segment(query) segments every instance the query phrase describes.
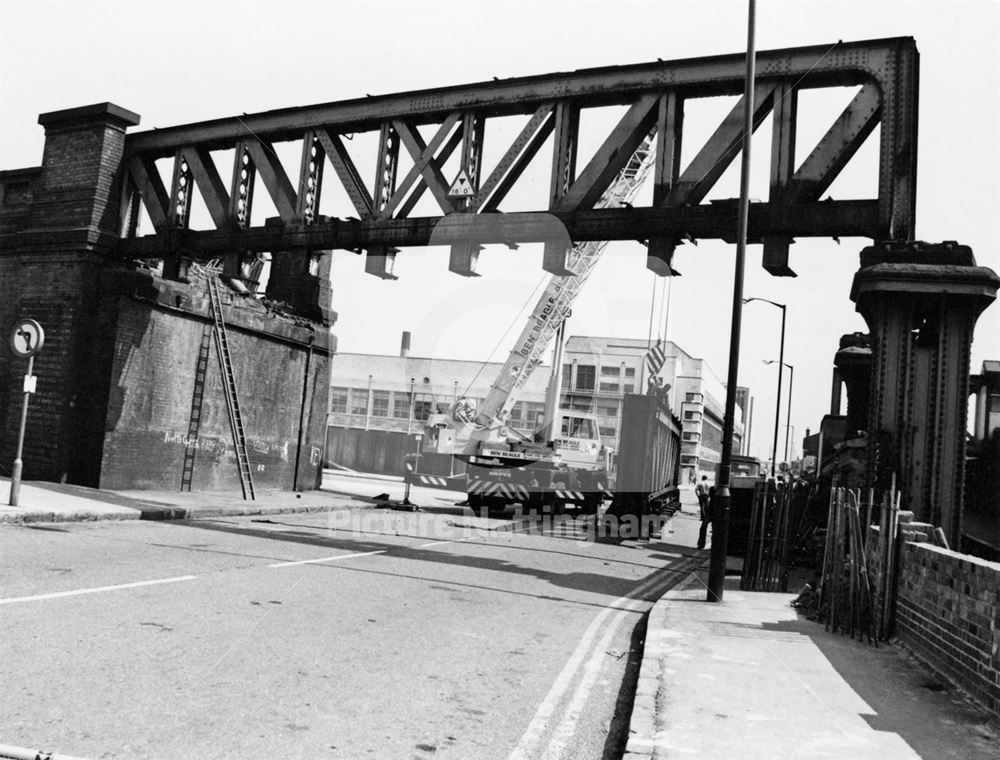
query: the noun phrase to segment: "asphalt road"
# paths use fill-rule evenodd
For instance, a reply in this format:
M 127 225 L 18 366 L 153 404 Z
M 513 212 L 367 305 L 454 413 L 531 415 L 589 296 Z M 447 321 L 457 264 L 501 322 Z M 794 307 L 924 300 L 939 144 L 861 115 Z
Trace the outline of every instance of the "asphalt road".
M 627 670 L 635 666 L 642 614 L 663 591 L 682 577 L 687 549 L 659 542 L 594 543 L 571 521 L 539 533 L 535 523 L 475 518 L 445 507 L 445 499 L 433 511 L 409 513 L 362 506 L 321 514 L 154 523 L 120 522 L 0 527 L 0 611 L 3 700 L 0 709 L 0 742 L 92 758 L 600 758 L 613 755 L 621 700 L 627 703 Z

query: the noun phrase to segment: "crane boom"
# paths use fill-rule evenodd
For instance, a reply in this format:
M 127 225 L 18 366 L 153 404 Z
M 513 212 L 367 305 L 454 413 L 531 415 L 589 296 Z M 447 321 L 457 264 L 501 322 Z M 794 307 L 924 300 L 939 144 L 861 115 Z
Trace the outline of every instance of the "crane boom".
M 573 303 L 607 245 L 607 241 L 586 241 L 573 246 L 567 258 L 567 267 L 575 274 L 564 276 L 552 275 L 547 286 L 536 303 L 526 324 L 505 363 L 493 383 L 483 403 L 476 412 L 475 421 L 478 426 L 489 427 L 505 419 L 516 401 L 516 391 L 520 389 L 540 362 L 554 335 L 567 316 Z M 628 203 L 634 198 L 653 164 L 655 149 L 654 135 L 649 135 L 634 152 L 629 161 L 605 192 L 594 207 L 601 208 Z

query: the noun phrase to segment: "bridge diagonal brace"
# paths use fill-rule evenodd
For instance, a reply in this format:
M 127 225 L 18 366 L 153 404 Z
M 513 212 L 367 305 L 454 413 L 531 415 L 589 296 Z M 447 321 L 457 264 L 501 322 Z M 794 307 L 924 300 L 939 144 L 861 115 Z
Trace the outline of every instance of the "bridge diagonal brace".
M 554 211 L 573 211 L 594 206 L 649 132 L 657 115 L 654 107 L 659 99 L 658 94 L 647 94 L 640 97 L 627 111 L 585 167 L 555 205 Z
M 232 225 L 232 217 L 230 213 L 230 198 L 226 187 L 209 152 L 206 148 L 193 146 L 182 151 L 187 160 L 194 180 L 205 203 L 216 229 L 224 229 Z
M 363 181 L 340 136 L 336 134 L 332 134 L 327 130 L 321 129 L 316 131 L 316 135 L 337 175 L 348 197 L 360 218 L 364 219 L 372 215 L 374 207 L 374 201 Z
M 536 144 L 532 141 L 547 122 L 550 130 L 545 132 L 545 138 L 551 133 L 551 124 L 549 120 L 553 106 L 547 103 L 538 107 L 510 146 L 481 185 L 469 206 L 469 211 L 486 210 L 495 210 L 526 165 L 537 152 L 544 139 Z M 507 180 L 510 174 L 516 175 L 512 179 Z M 521 161 L 528 154 L 527 161 Z
M 295 220 L 297 207 L 297 194 L 277 156 L 270 144 L 260 141 L 246 141 L 245 146 L 252 159 L 258 175 L 266 188 L 282 221 L 291 222 Z
M 797 201 L 818 200 L 880 122 L 882 107 L 881 95 L 875 82 L 868 82 L 859 91 L 794 174 L 789 183 L 789 191 Z
M 697 207 L 739 154 L 742 141 L 746 97 L 741 97 L 687 167 L 669 186 L 669 190 L 660 189 L 661 201 L 653 207 L 668 208 Z M 677 274 L 671 263 L 676 247 L 682 238 L 675 236 L 651 239 L 646 266 L 661 276 Z M 754 131 L 773 108 L 777 84 L 764 82 L 755 85 L 753 122 Z M 663 114 L 663 126 L 667 129 L 679 129 L 680 109 L 676 107 L 672 116 L 669 107 Z
M 881 95 L 875 82 L 870 81 L 862 87 L 798 169 L 794 170 L 794 162 L 796 94 L 784 86 L 778 91 L 782 94 L 776 100 L 772 152 L 772 165 L 770 202 L 781 208 L 807 201 L 817 201 L 828 188 L 879 123 L 882 111 Z M 793 239 L 788 235 L 764 237 L 762 266 L 774 276 L 796 276 L 789 264 L 789 249 Z
M 448 183 L 439 167 L 444 165 L 455 151 L 463 143 L 463 131 L 459 129 L 453 132 L 448 139 L 441 147 L 436 156 L 428 163 L 423 172 L 414 184 L 413 190 L 399 206 L 396 212 L 397 218 L 407 218 L 429 186 L 440 204 L 440 199 L 444 198 L 445 202 L 452 211 L 456 210 L 452 199 L 448 195 Z M 420 144 L 419 133 L 415 133 Z M 443 194 L 438 194 L 443 187 Z
M 552 117 L 553 109 L 552 104 L 545 104 L 538 109 L 515 140 L 511 147 L 495 168 L 475 198 L 471 208 L 491 213 L 497 211 L 499 206 L 537 154 L 549 136 L 553 132 L 555 121 Z
M 593 207 L 648 134 L 657 117 L 658 94 L 652 93 L 642 96 L 632 104 L 578 176 L 553 204 L 553 209 L 564 212 Z M 548 240 L 544 242 L 542 267 L 545 271 L 558 276 L 575 275 L 567 260 L 571 250 L 557 241 Z M 567 168 L 558 160 L 553 163 L 553 169 L 563 171 Z M 568 120 L 570 116 L 557 113 L 557 121 Z M 557 190 L 559 178 L 553 178 L 553 188 Z M 557 152 L 563 146 L 556 145 Z
M 677 180 L 663 204 L 667 206 L 696 205 L 702 201 L 739 153 L 743 132 L 744 113 L 746 105 L 745 96 L 741 98 Z M 753 122 L 755 130 L 771 109 L 776 85 L 772 83 L 758 83 L 755 88 Z
M 445 214 L 454 210 L 448 196 L 448 185 L 435 158 L 455 129 L 461 118 L 461 113 L 450 113 L 429 143 L 425 144 L 417 130 L 405 121 L 400 119 L 392 120 L 392 126 L 414 161 L 414 165 L 398 185 L 381 212 L 379 218 L 386 219 L 391 218 L 401 206 L 412 188 L 416 192 L 423 192 L 422 188 L 414 188 L 418 180 L 422 180 L 431 190 Z M 453 151 L 462 138 L 459 130 L 459 138 L 448 143 Z
M 140 196 L 154 229 L 158 231 L 165 229 L 168 222 L 169 195 L 153 161 L 145 156 L 132 156 L 129 165 L 129 173 Z

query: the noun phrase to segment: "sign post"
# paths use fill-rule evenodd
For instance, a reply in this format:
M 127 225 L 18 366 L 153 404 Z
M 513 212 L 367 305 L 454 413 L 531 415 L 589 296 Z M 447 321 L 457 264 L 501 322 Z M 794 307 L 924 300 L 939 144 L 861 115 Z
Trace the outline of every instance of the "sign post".
M 15 325 L 10 338 L 10 347 L 15 356 L 28 359 L 28 365 L 23 384 L 23 399 L 15 459 L 13 465 L 9 501 L 9 506 L 18 506 L 18 501 L 23 465 L 22 457 L 29 399 L 30 395 L 35 392 L 37 379 L 33 374 L 34 357 L 41 349 L 44 343 L 44 332 L 39 323 L 31 319 L 22 319 Z

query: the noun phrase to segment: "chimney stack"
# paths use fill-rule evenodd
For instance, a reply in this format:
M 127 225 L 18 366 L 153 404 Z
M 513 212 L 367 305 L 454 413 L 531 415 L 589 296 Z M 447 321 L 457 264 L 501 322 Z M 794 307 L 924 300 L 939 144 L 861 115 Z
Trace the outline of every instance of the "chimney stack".
M 410 348 L 410 344 L 411 334 L 409 331 L 403 331 L 401 337 L 400 356 L 404 358 L 408 356 Z

